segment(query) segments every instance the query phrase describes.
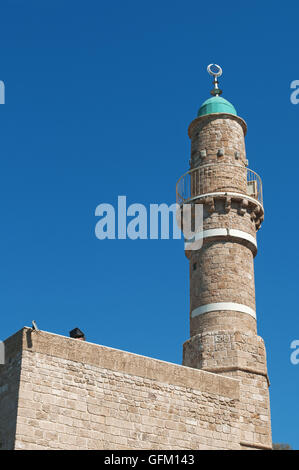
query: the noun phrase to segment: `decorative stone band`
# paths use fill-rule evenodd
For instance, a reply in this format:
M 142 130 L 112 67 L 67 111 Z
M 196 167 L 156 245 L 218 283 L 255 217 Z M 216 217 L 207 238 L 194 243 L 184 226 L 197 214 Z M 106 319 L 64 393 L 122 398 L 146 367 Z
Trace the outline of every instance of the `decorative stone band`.
M 218 192 L 213 192 L 201 194 L 196 195 L 187 199 L 180 203 L 181 209 L 185 204 L 196 203 L 203 204 L 207 205 L 207 210 L 211 213 L 215 211 L 215 200 L 225 200 L 225 211 L 228 213 L 231 209 L 232 203 L 237 203 L 239 207 L 238 211 L 240 215 L 244 215 L 247 211 L 250 215 L 251 220 L 255 222 L 256 230 L 260 230 L 259 229 L 264 219 L 264 211 L 262 203 L 258 200 L 246 194 L 236 192 L 222 191 L 216 191 Z
M 256 319 L 256 313 L 253 309 L 246 305 L 237 303 L 229 302 L 218 302 L 216 303 L 212 303 L 203 305 L 198 307 L 191 312 L 191 318 L 193 318 L 199 315 L 215 311 L 235 311 L 248 314 L 252 316 L 252 317 Z
M 268 376 L 267 371 L 263 371 L 256 369 L 248 367 L 242 367 L 238 365 L 239 366 L 213 367 L 203 367 L 202 370 L 213 373 L 221 373 L 219 372 L 225 373 L 234 371 L 238 371 L 242 370 L 242 371 L 263 376 L 267 379 L 268 387 L 270 387 L 270 381 Z
M 246 199 L 250 202 L 254 204 L 259 206 L 264 213 L 264 209 L 262 204 L 256 199 L 247 195 L 242 193 L 232 192 L 222 191 L 220 192 L 216 191 L 218 192 L 213 192 L 209 193 L 201 194 L 188 199 L 188 203 L 192 202 L 196 200 L 203 199 L 209 197 L 213 197 L 217 198 L 217 197 L 221 198 L 221 196 L 226 196 L 234 198 L 238 200 Z
M 257 252 L 257 245 L 256 238 L 252 235 L 240 230 L 234 229 L 218 228 L 214 228 L 216 229 L 212 229 L 201 231 L 195 234 L 193 238 L 185 241 L 185 250 L 192 250 L 197 249 L 195 242 L 202 240 L 206 238 L 227 238 L 232 239 L 237 241 L 237 239 L 244 240 L 246 241 L 246 243 L 253 252 L 255 256 Z M 200 243 L 199 247 L 200 249 L 202 245 Z
M 241 447 L 247 447 L 255 449 L 266 450 L 272 450 L 273 448 L 270 444 L 268 445 L 265 444 L 265 445 L 257 443 L 251 443 L 243 441 L 241 441 L 240 444 Z

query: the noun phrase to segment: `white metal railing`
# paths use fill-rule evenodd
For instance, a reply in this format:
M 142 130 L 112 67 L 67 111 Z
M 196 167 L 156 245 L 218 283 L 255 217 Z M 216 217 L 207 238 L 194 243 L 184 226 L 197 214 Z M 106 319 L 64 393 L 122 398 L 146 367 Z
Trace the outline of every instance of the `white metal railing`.
M 180 205 L 188 202 L 203 194 L 211 192 L 216 192 L 229 191 L 244 194 L 244 193 L 260 202 L 263 206 L 262 182 L 260 176 L 255 172 L 241 165 L 223 164 L 216 164 L 209 164 L 198 167 L 187 172 L 179 178 L 176 187 L 177 203 Z
M 263 199 L 262 182 L 261 178 L 257 173 L 252 170 L 247 168 L 247 194 L 252 197 L 256 199 L 263 205 Z

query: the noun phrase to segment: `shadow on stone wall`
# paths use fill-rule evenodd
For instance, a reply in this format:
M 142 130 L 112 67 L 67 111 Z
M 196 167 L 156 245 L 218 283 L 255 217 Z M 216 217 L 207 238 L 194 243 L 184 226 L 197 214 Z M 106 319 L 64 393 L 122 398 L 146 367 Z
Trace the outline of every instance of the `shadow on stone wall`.
M 15 442 L 19 393 L 21 366 L 22 344 L 22 332 L 18 332 L 20 333 L 9 338 L 4 342 L 5 346 L 5 364 L 0 365 L 0 450 L 13 450 L 15 446 Z

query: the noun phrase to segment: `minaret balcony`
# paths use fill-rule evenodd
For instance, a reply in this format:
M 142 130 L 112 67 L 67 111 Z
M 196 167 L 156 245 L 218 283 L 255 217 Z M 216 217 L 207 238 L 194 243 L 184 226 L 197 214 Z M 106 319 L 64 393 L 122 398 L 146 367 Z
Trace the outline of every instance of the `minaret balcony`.
M 260 176 L 255 172 L 242 165 L 224 164 L 216 164 L 206 164 L 190 170 L 180 177 L 176 186 L 176 196 L 177 204 L 181 205 L 185 203 L 198 202 L 206 197 L 215 197 L 226 196 L 236 200 L 245 199 L 253 203 L 257 203 L 263 210 L 263 205 L 262 182 Z

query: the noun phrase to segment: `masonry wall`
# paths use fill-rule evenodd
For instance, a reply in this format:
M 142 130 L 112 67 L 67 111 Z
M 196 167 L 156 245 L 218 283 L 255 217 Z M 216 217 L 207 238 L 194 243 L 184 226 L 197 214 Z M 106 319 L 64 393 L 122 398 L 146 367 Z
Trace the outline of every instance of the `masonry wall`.
M 10 400 L 12 408 L 17 405 L 17 414 L 14 446 L 10 438 L 6 443 L 7 448 L 24 449 L 240 449 L 240 424 L 239 419 L 240 399 L 240 380 L 161 361 L 44 332 L 36 332 L 26 328 L 7 341 L 8 349 L 14 344 L 15 362 L 21 360 L 21 367 L 14 369 L 10 378 Z M 7 405 L 7 397 L 0 399 L 0 407 L 2 411 Z M 7 380 L 4 370 L 0 369 L 1 384 Z M 16 376 L 19 371 L 20 382 Z
M 240 442 L 243 448 L 259 448 L 271 449 L 272 445 L 271 424 L 269 393 L 269 381 L 267 373 L 265 345 L 263 339 L 255 334 L 233 330 L 214 330 L 201 333 L 192 337 L 184 345 L 184 364 L 212 372 L 236 378 L 240 381 L 240 400 L 238 409 L 240 425 Z M 218 312 L 222 318 L 225 312 Z
M 16 334 L 6 342 L 5 354 L 6 358 L 6 365 L 0 365 L 0 449 L 12 449 L 14 446 L 16 429 L 17 413 L 17 407 L 19 386 L 22 344 L 22 334 Z

